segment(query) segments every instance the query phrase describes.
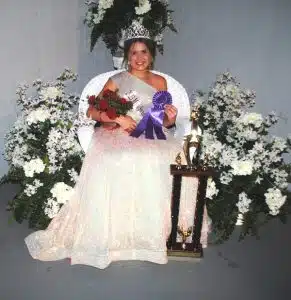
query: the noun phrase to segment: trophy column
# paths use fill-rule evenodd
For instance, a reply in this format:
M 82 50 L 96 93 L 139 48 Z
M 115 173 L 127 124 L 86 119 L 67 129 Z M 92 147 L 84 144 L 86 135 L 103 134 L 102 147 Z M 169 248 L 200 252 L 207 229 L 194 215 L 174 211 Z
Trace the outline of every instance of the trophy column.
M 180 256 L 199 257 L 203 257 L 203 250 L 200 241 L 203 218 L 203 213 L 204 211 L 207 182 L 208 177 L 213 176 L 214 172 L 210 169 L 204 170 L 199 170 L 189 169 L 187 165 L 171 165 L 170 170 L 173 177 L 172 202 L 171 212 L 172 220 L 172 230 L 167 243 L 168 253 L 169 256 Z M 179 218 L 180 196 L 182 179 L 184 176 L 197 177 L 199 178 L 198 194 L 193 223 L 193 230 L 179 230 L 178 223 Z M 186 240 L 192 233 L 192 242 L 187 244 Z M 182 242 L 177 242 L 177 237 L 178 233 L 182 238 Z

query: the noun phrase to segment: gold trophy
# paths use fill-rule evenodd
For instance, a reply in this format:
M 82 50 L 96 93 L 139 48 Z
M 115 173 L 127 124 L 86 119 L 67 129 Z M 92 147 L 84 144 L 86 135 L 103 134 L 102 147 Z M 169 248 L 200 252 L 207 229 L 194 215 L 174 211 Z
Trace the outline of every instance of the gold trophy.
M 186 241 L 189 236 L 191 236 L 193 230 L 193 226 L 190 227 L 186 230 L 179 226 L 177 228 L 177 233 L 181 236 L 182 240 L 182 249 L 186 250 Z
M 201 139 L 202 131 L 198 124 L 199 116 L 199 105 L 195 105 L 192 110 L 190 116 L 190 121 L 192 122 L 191 126 L 191 130 L 190 134 L 185 136 L 184 140 L 183 149 L 187 164 L 188 168 L 196 168 L 198 167 L 199 157 L 200 143 Z

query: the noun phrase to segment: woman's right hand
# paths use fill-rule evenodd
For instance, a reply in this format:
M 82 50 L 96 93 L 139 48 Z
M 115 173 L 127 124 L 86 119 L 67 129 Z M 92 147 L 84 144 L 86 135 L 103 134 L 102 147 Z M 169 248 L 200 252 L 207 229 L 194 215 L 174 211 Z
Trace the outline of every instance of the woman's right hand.
M 126 116 L 119 116 L 115 121 L 120 127 L 129 133 L 131 133 L 136 127 L 137 123 L 129 116 L 125 115 Z

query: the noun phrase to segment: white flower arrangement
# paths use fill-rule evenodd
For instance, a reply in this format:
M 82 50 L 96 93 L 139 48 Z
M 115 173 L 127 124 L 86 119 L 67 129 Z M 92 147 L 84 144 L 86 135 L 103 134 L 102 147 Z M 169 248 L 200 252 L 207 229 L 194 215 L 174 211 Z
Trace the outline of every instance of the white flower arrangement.
M 213 222 L 213 228 L 218 241 L 222 241 L 228 239 L 234 229 L 236 222 L 243 225 L 241 229 L 241 238 L 248 234 L 257 234 L 257 228 L 261 225 L 260 221 L 264 215 L 264 222 L 276 216 L 283 221 L 289 212 L 290 192 L 288 188 L 291 166 L 284 161 L 283 154 L 291 152 L 291 137 L 286 138 L 269 136 L 269 128 L 277 123 L 278 119 L 272 111 L 266 118 L 258 113 L 248 111 L 255 105 L 255 93 L 249 90 L 243 90 L 229 72 L 218 76 L 213 86 L 206 93 L 198 91 L 194 94 L 193 105 L 200 107 L 200 126 L 203 132 L 201 146 L 201 162 L 216 170 L 218 174 L 211 179 L 215 184 L 215 189 L 208 186 L 207 194 L 210 199 L 207 203 L 210 216 Z
M 76 75 L 67 69 L 53 82 L 43 82 L 37 79 L 32 86 L 35 91 L 30 91 L 28 85 L 22 85 L 17 89 L 18 103 L 21 107 L 21 113 L 9 132 L 6 136 L 5 147 L 5 157 L 9 165 L 9 173 L 2 178 L 1 183 L 10 182 L 18 182 L 22 188 L 13 200 L 8 204 L 16 219 L 19 223 L 24 219 L 28 219 L 30 227 L 45 228 L 52 217 L 58 212 L 60 208 L 72 195 L 72 187 L 76 183 L 81 166 L 84 154 L 78 142 L 76 132 L 79 122 L 76 114 L 71 111 L 72 107 L 78 103 L 79 97 L 65 91 L 65 81 L 76 81 Z M 28 96 L 29 91 L 33 96 Z
M 163 54 L 163 37 L 164 31 L 167 27 L 172 31 L 177 32 L 173 24 L 172 11 L 168 9 L 169 3 L 165 0 L 121 0 L 117 1 L 109 0 L 99 0 L 98 2 L 94 1 L 87 1 L 85 2 L 88 7 L 88 9 L 85 15 L 85 22 L 91 31 L 91 52 L 99 38 L 101 38 L 113 55 L 118 50 L 125 31 L 134 21 L 141 23 L 144 27 L 148 29 L 152 37 L 156 42 L 158 50 Z

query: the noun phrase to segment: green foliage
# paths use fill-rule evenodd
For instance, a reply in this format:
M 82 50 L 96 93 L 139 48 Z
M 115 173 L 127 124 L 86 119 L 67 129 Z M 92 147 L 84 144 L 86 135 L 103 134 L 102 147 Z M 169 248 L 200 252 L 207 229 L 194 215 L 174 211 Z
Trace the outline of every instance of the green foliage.
M 213 85 L 206 92 L 196 91 L 192 109 L 199 110 L 199 122 L 203 132 L 201 145 L 202 151 L 201 160 L 217 170 L 218 175 L 212 179 L 215 183 L 216 191 L 212 198 L 207 201 L 208 212 L 212 221 L 212 227 L 217 243 L 221 243 L 229 239 L 234 230 L 238 217 L 242 216 L 242 225 L 240 229 L 240 240 L 249 235 L 258 236 L 260 228 L 269 221 L 276 218 L 284 222 L 290 213 L 290 192 L 287 185 L 291 183 L 291 165 L 283 159 L 284 154 L 291 152 L 291 138 L 272 137 L 269 134 L 269 129 L 278 122 L 278 118 L 272 113 L 265 117 L 259 114 L 248 111 L 255 105 L 255 93 L 246 89 L 242 89 L 234 77 L 229 73 L 219 74 Z M 277 198 L 268 203 L 267 196 L 273 194 Z M 239 163 L 246 163 L 248 171 L 244 171 L 243 166 Z
M 8 204 L 7 208 L 12 214 L 14 219 L 20 223 L 27 219 L 30 228 L 45 229 L 52 216 L 47 212 L 49 198 L 57 203 L 57 208 L 62 206 L 58 199 L 54 198 L 51 191 L 56 184 L 62 182 L 66 187 L 71 187 L 75 184 L 68 170 L 73 170 L 78 174 L 81 168 L 83 158 L 83 154 L 76 135 L 78 124 L 75 114 L 69 110 L 78 102 L 79 97 L 68 94 L 65 90 L 67 81 L 76 81 L 76 75 L 69 70 L 65 70 L 55 82 L 43 83 L 40 79 L 31 84 L 34 89 L 29 97 L 27 95 L 29 90 L 29 86 L 20 86 L 17 91 L 18 98 L 17 102 L 20 107 L 21 113 L 15 123 L 5 137 L 5 157 L 9 165 L 8 173 L 1 178 L 0 184 L 12 183 L 20 185 L 20 189 L 14 198 Z
M 100 37 L 113 55 L 119 47 L 118 43 L 122 36 L 122 32 L 131 25 L 132 21 L 142 19 L 141 23 L 142 23 L 144 27 L 148 29 L 153 38 L 162 33 L 168 28 L 173 32 L 177 32 L 177 31 L 172 22 L 171 14 L 173 11 L 169 10 L 166 3 L 155 0 L 150 0 L 151 6 L 150 11 L 141 16 L 137 15 L 135 11 L 135 7 L 138 6 L 138 1 L 134 0 L 116 0 L 110 8 L 106 9 L 105 13 L 101 21 L 97 24 L 93 22 L 94 17 L 93 16 L 98 13 L 98 4 L 92 2 L 89 6 L 85 22 L 91 30 L 90 41 L 90 51 L 92 51 Z M 163 53 L 163 45 L 158 42 L 157 47 L 160 52 Z

